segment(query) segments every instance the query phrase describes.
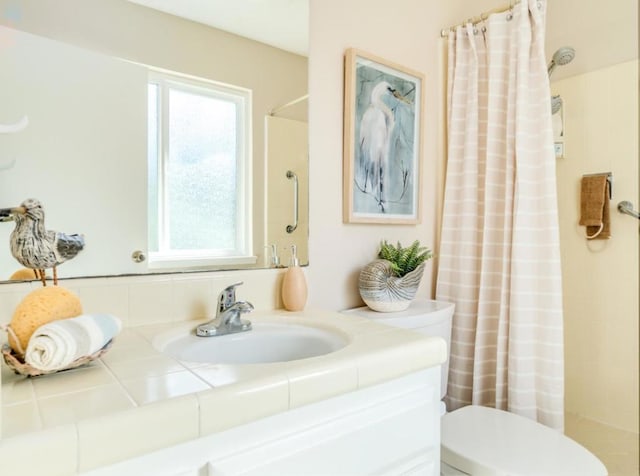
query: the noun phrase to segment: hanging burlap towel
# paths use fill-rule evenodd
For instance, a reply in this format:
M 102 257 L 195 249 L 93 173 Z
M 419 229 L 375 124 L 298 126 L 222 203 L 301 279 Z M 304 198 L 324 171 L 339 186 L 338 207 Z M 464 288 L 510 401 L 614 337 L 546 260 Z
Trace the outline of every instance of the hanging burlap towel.
M 610 211 L 609 188 L 608 173 L 583 176 L 581 182 L 581 216 L 579 224 L 586 227 L 586 235 L 587 239 L 608 239 L 611 237 L 610 226 Z

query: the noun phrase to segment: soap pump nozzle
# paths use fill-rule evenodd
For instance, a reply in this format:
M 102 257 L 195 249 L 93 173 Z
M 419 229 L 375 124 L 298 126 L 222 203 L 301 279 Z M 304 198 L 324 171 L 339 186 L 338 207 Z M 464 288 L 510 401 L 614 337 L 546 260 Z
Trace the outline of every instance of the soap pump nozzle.
M 275 244 L 271 244 L 269 245 L 265 245 L 265 248 L 269 248 L 271 251 L 271 258 L 270 262 L 272 267 L 280 267 L 280 259 L 277 253 L 277 245 Z
M 295 267 L 299 266 L 299 260 L 297 256 L 297 246 L 295 245 L 291 245 L 291 256 L 289 266 L 291 267 Z

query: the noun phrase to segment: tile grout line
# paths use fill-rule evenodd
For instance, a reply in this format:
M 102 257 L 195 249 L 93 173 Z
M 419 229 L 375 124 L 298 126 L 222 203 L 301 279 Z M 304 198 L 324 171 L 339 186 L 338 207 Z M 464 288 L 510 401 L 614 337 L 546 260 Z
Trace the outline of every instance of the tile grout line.
M 41 431 L 45 428 L 43 414 L 42 416 L 42 411 L 40 407 L 40 403 L 35 391 L 35 386 L 33 385 L 33 381 L 30 379 L 29 381 L 31 390 L 32 398 L 35 404 L 36 409 L 38 416 Z
M 121 381 L 115 374 L 109 366 L 100 358 L 99 360 L 105 368 L 105 369 L 120 388 L 125 394 L 127 398 L 134 406 L 134 408 L 140 406 L 135 400 Z

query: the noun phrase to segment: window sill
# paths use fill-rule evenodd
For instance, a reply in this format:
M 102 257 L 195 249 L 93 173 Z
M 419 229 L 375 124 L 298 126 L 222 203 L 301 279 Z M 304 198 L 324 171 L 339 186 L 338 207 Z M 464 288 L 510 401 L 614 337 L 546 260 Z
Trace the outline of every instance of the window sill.
M 209 268 L 213 266 L 248 265 L 255 265 L 257 262 L 257 256 L 244 256 L 238 255 L 214 257 L 209 256 L 205 257 L 192 256 L 181 256 L 169 255 L 158 253 L 149 253 L 148 269 L 153 270 L 174 270 L 178 269 L 183 270 L 188 269 Z

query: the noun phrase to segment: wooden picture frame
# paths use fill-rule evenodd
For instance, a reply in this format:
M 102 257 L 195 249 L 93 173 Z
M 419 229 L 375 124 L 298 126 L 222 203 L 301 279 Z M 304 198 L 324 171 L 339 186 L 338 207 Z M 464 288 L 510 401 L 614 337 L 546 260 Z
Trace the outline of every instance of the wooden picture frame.
M 415 224 L 420 223 L 421 179 L 421 163 L 423 132 L 423 94 L 424 74 L 356 49 L 348 49 L 345 54 L 343 173 L 343 222 L 348 223 L 370 223 Z

